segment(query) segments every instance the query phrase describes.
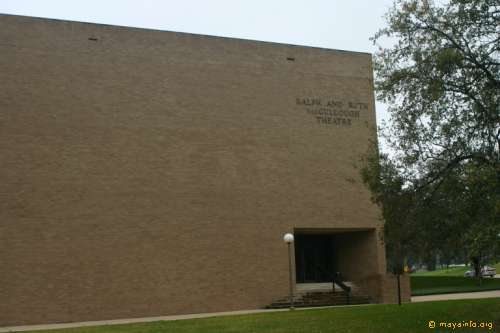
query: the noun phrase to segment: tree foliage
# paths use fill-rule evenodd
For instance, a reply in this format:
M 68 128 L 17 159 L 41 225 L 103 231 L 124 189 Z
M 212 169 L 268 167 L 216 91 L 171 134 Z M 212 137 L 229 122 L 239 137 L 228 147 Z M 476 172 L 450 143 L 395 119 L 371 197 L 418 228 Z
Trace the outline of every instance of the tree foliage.
M 394 154 L 393 159 L 372 149 L 362 171 L 363 179 L 372 192 L 374 201 L 381 205 L 386 223 L 386 241 L 393 246 L 402 240 L 414 246 L 410 249 L 401 248 L 401 253 L 438 251 L 449 256 L 452 251 L 465 250 L 477 268 L 498 251 L 500 228 L 500 2 L 496 0 L 450 0 L 441 6 L 425 0 L 397 0 L 386 16 L 388 26 L 380 31 L 372 38 L 376 44 L 386 41 L 394 42 L 390 47 L 380 47 L 374 57 L 376 78 L 375 85 L 378 100 L 387 103 L 391 126 L 383 129 L 382 133 Z M 418 239 L 418 244 L 408 238 L 408 232 Z
M 391 127 L 386 133 L 393 148 L 399 153 L 402 166 L 409 177 L 421 177 L 422 186 L 442 182 L 449 171 L 465 162 L 470 162 L 490 168 L 498 168 L 499 158 L 500 130 L 500 3 L 496 0 L 453 0 L 444 6 L 437 6 L 428 1 L 398 0 L 386 16 L 388 27 L 379 31 L 374 38 L 375 44 L 384 36 L 397 40 L 390 48 L 380 48 L 375 56 L 376 88 L 378 99 L 386 103 L 391 117 Z

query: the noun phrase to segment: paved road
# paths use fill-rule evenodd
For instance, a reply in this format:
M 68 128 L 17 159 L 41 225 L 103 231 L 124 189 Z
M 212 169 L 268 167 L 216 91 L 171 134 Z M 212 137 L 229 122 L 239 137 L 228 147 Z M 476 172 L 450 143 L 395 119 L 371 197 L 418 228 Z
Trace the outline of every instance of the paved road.
M 412 297 L 412 302 L 422 302 L 429 301 L 448 300 L 469 299 L 492 298 L 500 298 L 500 290 L 496 290 L 492 291 L 473 292 L 465 293 L 441 294 L 436 295 L 420 296 L 416 296 Z

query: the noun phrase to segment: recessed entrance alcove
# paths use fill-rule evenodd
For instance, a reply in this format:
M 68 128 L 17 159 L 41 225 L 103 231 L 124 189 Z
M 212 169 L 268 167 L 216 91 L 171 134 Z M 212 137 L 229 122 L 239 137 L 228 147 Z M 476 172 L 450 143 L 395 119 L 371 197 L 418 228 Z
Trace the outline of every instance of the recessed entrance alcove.
M 295 249 L 295 276 L 297 284 L 313 283 L 315 284 L 332 282 L 334 276 L 340 274 L 342 281 L 352 281 L 373 273 L 377 271 L 377 260 L 373 256 L 373 242 L 376 241 L 376 234 L 375 229 L 295 229 L 295 241 L 294 245 Z

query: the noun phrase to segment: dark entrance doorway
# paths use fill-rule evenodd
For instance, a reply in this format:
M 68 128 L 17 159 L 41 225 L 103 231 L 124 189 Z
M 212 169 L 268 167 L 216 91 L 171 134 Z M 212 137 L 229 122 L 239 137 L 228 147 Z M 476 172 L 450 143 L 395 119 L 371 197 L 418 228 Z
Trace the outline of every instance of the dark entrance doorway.
M 333 235 L 323 235 L 295 234 L 295 250 L 296 272 L 296 279 L 297 283 L 332 282 L 332 275 L 335 270 L 335 265 Z

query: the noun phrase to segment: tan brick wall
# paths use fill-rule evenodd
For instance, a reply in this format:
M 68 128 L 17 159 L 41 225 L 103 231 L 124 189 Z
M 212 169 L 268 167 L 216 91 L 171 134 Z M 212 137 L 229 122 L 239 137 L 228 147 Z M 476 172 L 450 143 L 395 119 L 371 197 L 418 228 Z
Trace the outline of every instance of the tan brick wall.
M 0 310 L 0 326 L 10 325 L 105 319 L 257 308 L 288 292 L 287 250 L 281 235 L 296 228 L 365 229 L 378 228 L 379 210 L 369 201 L 369 193 L 361 184 L 354 164 L 365 151 L 375 123 L 371 61 L 369 54 L 110 26 L 0 15 Z M 343 102 L 342 109 L 360 112 L 348 125 L 318 123 L 315 113 L 296 99 L 321 98 L 323 106 L 330 100 Z M 386 270 L 382 246 L 373 238 L 365 241 L 361 255 L 375 263 L 369 267 L 369 274 L 381 274 Z M 366 109 L 354 109 L 360 102 Z
M 378 232 L 374 229 L 367 231 L 341 233 L 336 241 L 336 246 L 335 253 L 337 257 L 338 267 L 343 277 L 347 281 L 352 281 L 362 279 L 367 276 L 371 276 L 375 273 L 378 274 L 383 271 L 379 264 L 379 256 L 383 256 L 385 252 L 378 252 L 374 245 L 377 243 Z
M 381 297 L 380 301 L 384 303 L 398 303 L 397 282 L 397 277 L 393 274 L 386 274 L 381 285 Z M 401 302 L 411 302 L 411 290 L 410 277 L 407 273 L 400 276 Z
M 384 273 L 386 274 L 370 275 L 352 279 L 369 294 L 374 301 L 381 303 L 398 303 L 397 279 L 396 275 L 389 273 Z M 411 302 L 411 291 L 410 276 L 407 274 L 400 275 L 401 302 Z

